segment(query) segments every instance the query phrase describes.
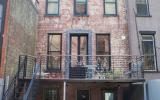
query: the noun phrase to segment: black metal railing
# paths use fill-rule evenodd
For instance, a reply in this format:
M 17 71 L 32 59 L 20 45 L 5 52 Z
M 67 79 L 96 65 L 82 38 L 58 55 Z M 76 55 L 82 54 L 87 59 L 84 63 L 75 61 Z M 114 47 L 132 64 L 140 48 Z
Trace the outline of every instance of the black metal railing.
M 13 77 L 9 83 L 8 87 L 5 86 L 5 88 L 3 94 L 2 100 L 16 100 L 21 97 L 22 98 L 23 98 L 23 94 L 19 94 L 17 93 L 22 93 L 26 91 L 25 88 L 28 88 L 24 86 L 25 81 L 23 80 L 26 79 L 30 79 L 31 76 L 33 76 L 34 70 L 36 63 L 36 58 L 31 56 L 24 55 L 20 55 L 19 58 L 19 63 L 17 72 L 14 77 Z M 23 89 L 18 89 L 21 88 Z
M 133 56 L 108 55 L 98 55 L 94 56 L 86 55 L 68 55 L 63 56 L 41 55 L 41 68 L 42 66 L 41 73 L 41 78 L 44 79 L 84 79 L 88 80 L 89 79 L 106 80 L 125 79 L 143 79 L 143 57 Z M 50 60 L 47 59 L 50 58 Z

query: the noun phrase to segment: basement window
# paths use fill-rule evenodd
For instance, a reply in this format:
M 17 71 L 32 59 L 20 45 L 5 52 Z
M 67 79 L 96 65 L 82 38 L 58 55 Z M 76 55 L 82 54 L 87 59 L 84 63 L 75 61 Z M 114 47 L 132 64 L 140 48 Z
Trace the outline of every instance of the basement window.
M 49 15 L 59 15 L 59 0 L 47 0 L 46 10 L 46 14 Z
M 44 91 L 44 99 L 42 100 L 58 100 L 58 88 L 46 88 Z

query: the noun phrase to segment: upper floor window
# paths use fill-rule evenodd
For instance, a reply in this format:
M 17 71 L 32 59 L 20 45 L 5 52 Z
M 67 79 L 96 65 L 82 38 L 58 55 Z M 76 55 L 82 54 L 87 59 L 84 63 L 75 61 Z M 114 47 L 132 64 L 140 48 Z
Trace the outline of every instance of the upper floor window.
M 104 0 L 104 14 L 107 15 L 117 15 L 117 0 Z
M 48 64 L 47 69 L 50 70 L 55 71 L 59 71 L 61 68 L 61 55 L 60 57 L 62 49 L 61 50 L 62 38 L 61 34 L 49 34 L 48 39 L 48 55 L 49 53 L 48 60 Z
M 59 0 L 47 0 L 46 14 L 49 15 L 58 15 L 59 13 Z
M 2 30 L 2 23 L 3 11 L 3 7 L 1 3 L 0 6 L 0 33 Z
M 156 69 L 156 62 L 155 49 L 154 36 L 152 35 L 142 35 L 142 49 L 144 57 L 144 70 L 151 71 L 155 71 Z
M 148 0 L 136 0 L 137 14 L 139 16 L 149 16 L 149 9 Z
M 97 61 L 98 65 L 105 68 L 109 70 L 111 69 L 111 64 L 110 66 L 111 62 L 110 64 L 111 58 L 109 55 L 110 55 L 110 36 L 107 34 L 97 34 L 96 37 L 96 49 Z
M 77 15 L 84 16 L 82 15 L 87 15 L 87 0 L 75 0 L 74 7 L 74 14 Z

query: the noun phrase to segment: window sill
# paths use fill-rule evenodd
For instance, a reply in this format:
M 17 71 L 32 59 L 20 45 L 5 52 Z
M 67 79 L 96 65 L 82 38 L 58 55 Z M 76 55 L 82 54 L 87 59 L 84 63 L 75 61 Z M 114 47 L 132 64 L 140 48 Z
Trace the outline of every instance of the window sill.
M 87 14 L 74 14 L 74 16 L 79 17 L 89 17 L 89 15 Z
M 137 13 L 136 17 L 144 17 L 148 18 L 149 17 L 153 17 L 149 14 L 150 15 L 138 15 Z
M 142 72 L 147 73 L 159 73 L 159 71 L 157 70 L 145 70 Z
M 43 16 L 48 17 L 60 17 L 60 15 L 58 14 L 46 14 Z

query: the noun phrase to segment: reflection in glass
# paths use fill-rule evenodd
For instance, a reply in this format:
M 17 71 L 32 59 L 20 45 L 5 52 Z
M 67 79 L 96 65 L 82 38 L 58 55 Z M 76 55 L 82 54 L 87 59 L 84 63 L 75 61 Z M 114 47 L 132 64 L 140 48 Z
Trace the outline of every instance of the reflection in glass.
M 114 96 L 113 93 L 108 93 L 110 92 L 106 93 L 105 94 L 105 100 L 114 100 Z

